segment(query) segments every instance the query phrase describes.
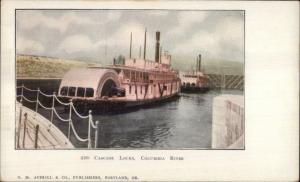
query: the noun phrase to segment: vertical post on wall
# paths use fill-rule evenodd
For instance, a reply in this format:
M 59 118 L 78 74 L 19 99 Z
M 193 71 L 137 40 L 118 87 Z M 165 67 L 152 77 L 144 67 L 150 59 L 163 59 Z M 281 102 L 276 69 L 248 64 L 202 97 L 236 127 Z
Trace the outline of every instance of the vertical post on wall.
M 35 143 L 34 148 L 37 149 L 38 145 L 38 137 L 39 129 L 39 125 L 36 125 L 35 130 Z
M 40 89 L 38 88 L 36 102 L 36 110 L 35 108 L 36 114 L 38 112 L 38 108 L 39 96 Z
M 52 106 L 51 113 L 51 119 L 50 120 L 52 124 L 53 121 L 54 107 L 55 103 L 55 98 L 56 92 L 53 92 Z
M 96 124 L 95 137 L 95 141 L 94 148 L 97 148 L 98 140 L 99 124 L 99 122 L 97 119 Z
M 88 125 L 88 149 L 92 148 L 91 147 L 91 133 L 90 135 L 91 129 L 92 115 L 91 116 L 92 111 L 90 109 L 89 111 L 89 115 L 88 116 L 89 120 Z
M 27 125 L 26 127 L 27 117 L 27 113 L 25 113 L 24 116 L 24 125 L 23 136 L 23 140 L 22 145 L 24 150 L 25 148 L 25 141 L 26 131 L 27 127 L 26 129 Z
M 68 133 L 68 139 L 70 139 L 70 135 L 71 127 L 72 117 L 71 119 L 72 115 L 72 103 L 73 105 L 72 101 L 70 104 L 69 113 L 69 120 Z
M 18 128 L 17 135 L 17 148 L 20 148 L 19 142 L 20 138 L 21 127 L 22 113 L 22 109 L 23 103 L 22 105 L 23 100 L 22 96 L 20 102 L 21 106 L 20 104 L 19 118 Z

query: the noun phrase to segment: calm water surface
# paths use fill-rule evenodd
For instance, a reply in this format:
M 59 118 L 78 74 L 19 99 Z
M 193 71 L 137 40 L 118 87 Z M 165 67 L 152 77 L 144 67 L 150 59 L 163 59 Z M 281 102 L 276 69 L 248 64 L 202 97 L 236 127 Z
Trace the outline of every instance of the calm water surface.
M 142 108 L 138 110 L 121 114 L 105 115 L 93 115 L 93 119 L 101 121 L 98 144 L 98 148 L 131 149 L 202 149 L 211 147 L 212 115 L 212 101 L 215 96 L 225 93 L 242 95 L 243 91 L 228 90 L 226 91 L 213 91 L 203 94 L 181 94 L 177 100 L 158 105 L 148 108 Z M 81 137 L 86 138 L 88 129 L 87 121 L 78 120 L 74 117 L 74 123 L 76 130 Z M 53 124 L 57 125 L 67 136 L 68 124 L 55 120 Z M 77 141 L 72 133 L 71 138 L 72 143 L 78 148 L 86 148 L 86 143 Z M 68 116 L 63 110 L 57 107 L 59 113 L 66 118 Z M 49 113 L 40 109 L 40 112 L 48 118 Z M 94 136 L 94 130 L 91 135 Z

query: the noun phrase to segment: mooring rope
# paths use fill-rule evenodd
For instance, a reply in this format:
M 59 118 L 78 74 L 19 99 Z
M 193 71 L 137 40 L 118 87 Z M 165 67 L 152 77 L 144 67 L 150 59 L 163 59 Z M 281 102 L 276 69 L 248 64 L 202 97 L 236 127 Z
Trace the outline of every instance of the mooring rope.
M 72 107 L 77 116 L 83 119 L 86 119 L 90 116 L 86 115 L 88 116 L 84 116 L 79 113 L 78 112 L 75 108 L 73 104 L 72 103 Z
M 42 107 L 43 108 L 49 110 L 53 110 L 53 111 L 57 117 L 57 118 L 63 122 L 69 122 L 73 132 L 77 140 L 82 141 L 80 142 L 85 142 L 89 141 L 89 137 L 86 139 L 80 137 L 76 131 L 72 120 L 71 118 L 65 119 L 60 116 L 57 112 L 55 108 L 53 107 L 50 108 L 45 106 L 40 102 L 38 98 L 36 99 L 38 100 L 31 100 L 25 97 L 22 92 L 22 95 L 16 95 L 16 97 L 20 97 L 27 101 L 32 103 L 36 103 Z M 31 89 L 26 87 L 23 85 L 21 86 L 16 87 L 17 89 L 19 88 L 23 88 L 29 91 L 41 93 L 43 95 L 47 97 L 54 97 L 56 101 L 65 106 L 67 106 L 71 105 L 72 108 L 78 117 L 82 119 L 86 119 L 89 118 L 90 125 L 93 129 L 97 129 L 96 123 L 95 125 L 91 116 L 90 118 L 90 114 L 86 116 L 81 115 L 76 109 L 72 103 L 73 102 L 67 103 L 65 103 L 58 99 L 58 98 L 55 94 L 51 95 L 44 93 L 38 89 L 38 90 Z M 28 130 L 27 131 L 28 133 Z
M 55 95 L 50 95 L 46 94 L 41 91 L 39 91 L 41 94 L 47 97 L 53 97 Z
M 28 99 L 24 96 L 21 98 L 25 98 L 23 99 L 29 102 L 33 102 L 32 103 L 36 102 L 36 100 L 32 100 Z
M 61 104 L 67 106 L 71 104 L 72 103 L 65 103 L 59 100 L 56 95 L 54 95 L 55 99 Z
M 73 124 L 72 119 L 70 122 L 72 130 L 75 136 L 79 141 L 84 142 L 88 141 L 88 138 L 86 139 L 81 138 L 77 133 Z
M 22 86 L 23 88 L 29 91 L 36 92 L 40 90 L 36 90 L 28 88 L 24 86 Z
M 69 122 L 70 119 L 64 119 L 60 117 L 56 110 L 56 109 L 53 108 L 53 110 L 57 117 L 64 122 Z
M 45 109 L 50 110 L 53 108 L 49 108 L 45 106 L 39 101 L 38 100 L 38 104 Z

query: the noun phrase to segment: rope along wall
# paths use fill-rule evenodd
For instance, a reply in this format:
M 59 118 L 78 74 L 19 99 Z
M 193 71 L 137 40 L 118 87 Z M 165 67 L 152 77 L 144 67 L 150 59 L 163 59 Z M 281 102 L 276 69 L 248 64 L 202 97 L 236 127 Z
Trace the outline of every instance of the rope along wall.
M 16 95 L 17 98 L 20 98 L 21 108 L 23 103 L 23 99 L 28 102 L 32 103 L 36 103 L 36 108 L 35 112 L 37 112 L 38 106 L 40 106 L 45 109 L 47 110 L 51 110 L 51 117 L 50 121 L 52 124 L 53 120 L 53 115 L 55 114 L 59 120 L 59 121 L 70 124 L 69 125 L 68 135 L 68 139 L 70 139 L 70 136 L 71 128 L 73 132 L 76 139 L 81 142 L 88 142 L 88 148 L 92 148 L 91 139 L 91 128 L 95 129 L 95 135 L 94 133 L 95 141 L 94 148 L 97 148 L 98 132 L 99 126 L 98 128 L 99 122 L 98 120 L 94 125 L 94 122 L 92 118 L 92 114 L 91 110 L 90 110 L 88 115 L 84 116 L 79 113 L 74 106 L 72 102 L 67 103 L 63 102 L 56 96 L 55 92 L 51 95 L 42 92 L 39 88 L 37 89 L 32 89 L 28 88 L 23 85 L 21 86 L 15 87 L 18 89 L 16 90 L 21 89 L 21 95 Z M 72 118 L 72 111 L 81 119 L 88 119 L 89 124 L 88 129 L 88 134 L 87 138 L 83 138 L 79 136 L 74 126 Z M 69 118 L 64 118 L 60 116 L 54 106 L 55 101 L 56 101 L 62 105 L 67 106 L 69 106 Z M 40 102 L 39 97 L 41 95 L 53 99 L 52 106 L 53 107 L 47 107 Z M 36 98 L 35 100 L 31 100 L 29 99 L 24 96 L 24 91 L 35 92 L 36 92 Z

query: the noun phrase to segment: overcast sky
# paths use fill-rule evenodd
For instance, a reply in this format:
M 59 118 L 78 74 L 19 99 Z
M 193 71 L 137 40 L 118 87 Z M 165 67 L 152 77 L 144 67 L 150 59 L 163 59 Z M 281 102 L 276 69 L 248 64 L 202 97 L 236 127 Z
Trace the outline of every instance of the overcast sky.
M 243 62 L 244 56 L 244 11 L 184 11 L 152 10 L 17 10 L 17 54 L 26 54 L 75 59 L 90 60 L 104 63 L 111 62 L 112 58 L 121 54 L 125 56 L 129 56 L 129 50 L 130 32 L 133 32 L 133 56 L 138 58 L 140 45 L 143 51 L 144 31 L 147 27 L 147 50 L 146 57 L 149 59 L 154 59 L 155 35 L 156 30 L 161 32 L 161 44 L 163 48 L 171 53 L 173 59 L 186 59 L 186 61 L 194 61 L 197 54 L 201 53 L 203 58 L 210 59 L 218 59 Z

